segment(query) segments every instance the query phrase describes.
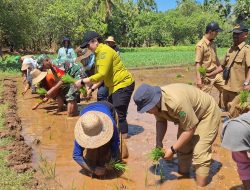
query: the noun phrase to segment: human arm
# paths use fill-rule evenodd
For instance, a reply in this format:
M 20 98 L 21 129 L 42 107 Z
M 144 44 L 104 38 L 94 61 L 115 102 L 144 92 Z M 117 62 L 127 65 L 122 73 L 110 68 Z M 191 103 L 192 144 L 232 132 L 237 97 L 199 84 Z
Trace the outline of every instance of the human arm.
M 161 148 L 163 148 L 163 144 L 162 142 L 166 133 L 167 129 L 167 122 L 166 120 L 164 121 L 156 121 L 156 147 Z
M 195 51 L 195 58 L 196 74 L 196 83 L 197 87 L 201 89 L 203 86 L 202 81 L 202 77 L 199 71 L 199 69 L 202 65 L 203 55 L 203 47 L 201 45 L 197 45 Z
M 75 139 L 74 143 L 73 158 L 81 167 L 85 169 L 92 174 L 94 173 L 94 168 L 89 167 L 84 159 L 83 154 L 84 148 L 79 145 L 76 141 Z
M 249 85 L 244 85 L 244 90 L 250 90 L 250 49 L 249 48 L 247 52 L 246 50 L 246 65 L 248 68 L 247 76 L 246 77 L 245 82 L 248 83 L 249 83 Z
M 173 145 L 174 146 L 172 146 L 175 151 L 179 151 L 177 150 L 180 149 L 180 148 L 191 140 L 194 134 L 196 128 L 195 127 L 191 127 L 191 129 L 183 132 L 181 134 L 177 140 Z M 171 160 L 172 159 L 174 154 L 172 150 L 170 149 L 172 148 L 168 148 L 165 152 L 165 155 L 164 159 L 169 160 Z
M 63 83 L 64 82 L 60 81 L 48 91 L 47 92 L 45 96 L 45 97 L 49 99 L 53 97 L 51 96 L 55 94 L 55 92 L 57 92 L 62 85 Z
M 208 77 L 213 76 L 223 71 L 223 69 L 221 65 L 220 65 L 218 66 L 217 66 L 215 70 L 209 73 L 206 73 L 207 78 Z

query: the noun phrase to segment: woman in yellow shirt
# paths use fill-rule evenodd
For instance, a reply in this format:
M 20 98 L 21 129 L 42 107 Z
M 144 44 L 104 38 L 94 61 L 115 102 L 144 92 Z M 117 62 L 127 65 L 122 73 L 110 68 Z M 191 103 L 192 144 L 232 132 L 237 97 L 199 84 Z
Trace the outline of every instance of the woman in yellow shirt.
M 134 88 L 135 84 L 134 79 L 131 73 L 127 70 L 122 62 L 120 57 L 117 52 L 107 45 L 102 43 L 102 39 L 98 33 L 91 31 L 84 33 L 83 43 L 80 48 L 88 48 L 94 53 L 96 57 L 95 62 L 95 67 L 96 73 L 90 77 L 86 78 L 76 81 L 75 85 L 78 87 L 85 85 L 88 90 L 88 95 L 92 92 L 98 87 L 98 83 L 104 81 L 105 86 L 109 89 L 109 96 L 108 101 L 112 103 L 115 108 L 119 118 L 119 124 L 120 130 L 124 137 L 126 138 L 128 131 L 128 125 L 126 120 L 128 107 Z

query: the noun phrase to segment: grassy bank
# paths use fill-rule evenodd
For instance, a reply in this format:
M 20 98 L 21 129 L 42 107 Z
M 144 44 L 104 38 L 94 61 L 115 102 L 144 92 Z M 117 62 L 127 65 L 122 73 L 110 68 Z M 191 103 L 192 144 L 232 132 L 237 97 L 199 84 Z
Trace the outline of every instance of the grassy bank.
M 7 162 L 6 159 L 10 152 L 2 149 L 3 146 L 6 146 L 14 140 L 11 138 L 0 138 L 0 189 L 3 190 L 13 190 L 15 189 L 22 190 L 29 189 L 25 186 L 32 178 L 32 172 L 27 172 L 19 174 L 16 173 L 6 166 Z M 6 110 L 8 105 L 4 104 L 0 104 L 0 131 L 4 129 L 4 114 Z M 3 88 L 2 80 L 4 76 L 11 75 L 15 74 L 13 73 L 1 73 L 0 71 L 0 96 L 2 96 Z

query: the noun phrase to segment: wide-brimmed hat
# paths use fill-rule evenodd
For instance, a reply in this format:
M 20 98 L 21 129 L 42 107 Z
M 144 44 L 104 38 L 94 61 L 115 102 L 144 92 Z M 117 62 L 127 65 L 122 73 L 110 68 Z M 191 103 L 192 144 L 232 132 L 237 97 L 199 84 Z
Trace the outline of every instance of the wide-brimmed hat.
M 109 142 L 113 135 L 113 131 L 114 131 L 112 120 L 110 119 L 108 115 L 104 114 L 103 112 L 95 111 L 89 111 L 85 113 L 78 119 L 78 120 L 75 126 L 74 132 L 75 138 L 78 144 L 83 147 L 85 148 L 94 149 L 99 147 Z
M 84 54 L 76 58 L 75 62 L 78 63 L 79 63 L 84 59 L 88 57 L 92 54 L 92 51 L 87 48 L 85 48 L 82 50 L 82 54 Z
M 143 113 L 148 111 L 154 107 L 160 101 L 161 95 L 161 88 L 158 86 L 152 86 L 147 84 L 143 84 L 139 86 L 137 90 L 136 90 L 134 95 L 133 98 L 134 101 L 137 106 L 137 110 L 139 113 Z
M 243 24 L 238 24 L 233 28 L 234 29 L 229 32 L 236 33 L 248 32 L 249 29 L 247 28 L 248 27 Z
M 32 63 L 22 63 L 21 71 L 25 71 L 26 70 L 30 67 L 32 67 Z
M 95 38 L 100 37 L 100 36 L 97 32 L 91 31 L 89 31 L 85 33 L 83 37 L 83 42 L 81 46 L 79 47 L 84 48 L 86 48 L 87 45 L 90 41 L 91 40 Z
M 31 71 L 32 80 L 32 84 L 34 85 L 40 82 L 41 81 L 46 77 L 47 73 L 48 72 L 43 72 L 38 69 L 33 69 L 35 70 Z
M 109 42 L 114 42 L 115 43 L 114 37 L 112 36 L 110 36 L 104 41 Z

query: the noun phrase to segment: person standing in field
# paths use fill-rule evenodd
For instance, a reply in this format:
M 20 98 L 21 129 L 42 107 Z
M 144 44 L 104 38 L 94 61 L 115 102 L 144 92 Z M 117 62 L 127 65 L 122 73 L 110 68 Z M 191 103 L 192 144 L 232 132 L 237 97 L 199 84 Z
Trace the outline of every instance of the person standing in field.
M 116 44 L 115 40 L 113 36 L 109 36 L 105 41 L 107 45 L 111 47 L 113 49 L 119 54 L 120 54 L 120 50 L 118 46 Z
M 206 186 L 209 181 L 208 179 L 212 156 L 212 145 L 216 137 L 220 123 L 220 118 L 221 112 L 213 97 L 195 87 L 185 84 L 178 83 L 174 84 L 170 84 L 162 87 L 143 84 L 135 91 L 133 98 L 139 113 L 145 113 L 154 114 L 156 121 L 156 147 L 163 148 L 163 139 L 167 130 L 168 121 L 171 121 L 179 125 L 178 129 L 177 140 L 172 146 L 165 150 L 165 155 L 164 159 L 169 160 L 173 159 L 174 154 L 177 154 L 178 162 L 178 172 L 182 175 L 189 175 L 191 163 L 192 163 L 196 172 L 196 181 L 199 186 Z
M 214 86 L 218 89 L 220 94 L 219 101 L 219 105 L 222 109 L 224 107 L 222 104 L 222 95 L 223 87 L 225 83 L 223 79 L 221 74 L 219 74 L 217 68 L 221 65 L 217 56 L 215 43 L 213 41 L 222 30 L 216 22 L 211 22 L 206 26 L 206 30 L 205 34 L 201 40 L 196 44 L 195 56 L 196 74 L 196 83 L 198 88 L 199 88 L 203 91 L 210 94 L 213 86 Z
M 66 61 L 72 62 L 73 63 L 75 61 L 76 57 L 76 55 L 73 48 L 71 46 L 71 42 L 69 38 L 65 37 L 64 36 L 63 43 L 63 47 L 61 47 L 58 51 L 58 55 L 57 60 L 59 67 L 60 65 L 60 64 Z
M 134 89 L 135 83 L 134 79 L 131 73 L 127 70 L 122 62 L 120 57 L 117 52 L 107 45 L 102 43 L 102 39 L 98 33 L 91 31 L 84 34 L 83 42 L 81 48 L 87 48 L 91 50 L 95 55 L 95 67 L 96 71 L 95 74 L 89 77 L 76 81 L 75 85 L 78 87 L 85 85 L 87 88 L 88 94 L 90 94 L 97 88 L 92 85 L 99 82 L 104 81 L 105 86 L 109 89 L 109 94 L 108 101 L 113 104 L 115 108 L 119 118 L 119 126 L 121 132 L 126 139 L 128 131 L 127 112 L 132 93 Z

